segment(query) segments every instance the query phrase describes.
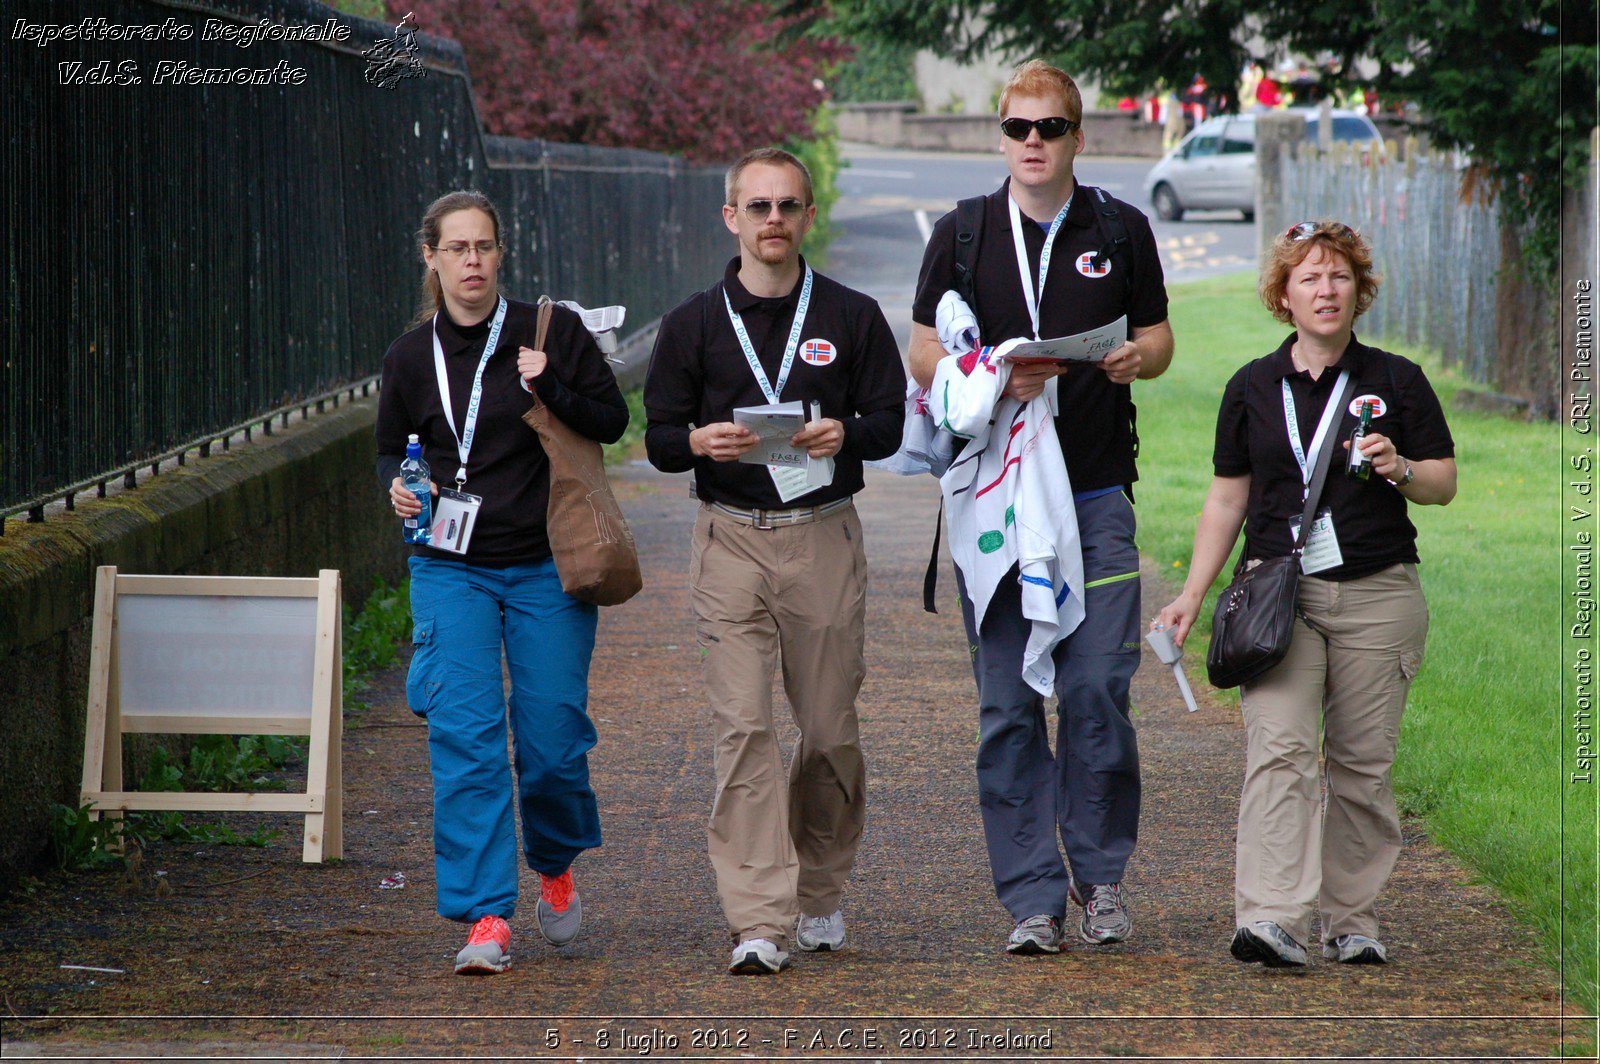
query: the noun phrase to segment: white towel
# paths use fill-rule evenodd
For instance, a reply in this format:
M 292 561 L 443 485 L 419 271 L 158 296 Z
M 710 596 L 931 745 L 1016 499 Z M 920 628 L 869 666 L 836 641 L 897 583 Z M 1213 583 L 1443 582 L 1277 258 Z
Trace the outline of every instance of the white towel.
M 942 346 L 951 354 L 962 355 L 978 348 L 980 338 L 978 322 L 972 310 L 954 290 L 947 290 L 941 298 L 936 311 L 936 328 Z

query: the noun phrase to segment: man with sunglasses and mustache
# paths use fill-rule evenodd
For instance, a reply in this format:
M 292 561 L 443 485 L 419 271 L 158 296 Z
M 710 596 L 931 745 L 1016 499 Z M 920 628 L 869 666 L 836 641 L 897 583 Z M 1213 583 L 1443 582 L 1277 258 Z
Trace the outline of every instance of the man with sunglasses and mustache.
M 742 156 L 726 173 L 723 219 L 740 249 L 718 284 L 691 297 L 663 317 L 644 390 L 649 461 L 665 473 L 692 471 L 700 508 L 693 534 L 690 579 L 705 685 L 715 729 L 716 789 L 707 834 L 720 899 L 735 947 L 728 968 L 733 974 L 772 974 L 788 966 L 790 936 L 801 951 L 833 951 L 846 944 L 841 899 L 865 821 L 865 775 L 855 702 L 864 674 L 864 617 L 867 576 L 861 524 L 851 498 L 863 485 L 862 462 L 895 453 L 903 428 L 905 381 L 897 344 L 876 301 L 813 271 L 799 250 L 815 216 L 810 175 L 797 157 L 777 149 L 761 149 Z M 778 467 L 738 461 L 760 442 L 755 432 L 735 422 L 735 408 L 802 401 L 807 421 L 788 443 L 833 466 L 831 479 L 819 486 Z M 785 692 L 800 734 L 786 780 L 771 694 L 773 673 L 781 658 Z
M 1090 945 L 1123 941 L 1133 927 L 1121 892 L 1125 865 L 1135 846 L 1141 794 L 1136 738 L 1129 714 L 1129 685 L 1141 651 L 1140 591 L 1131 499 L 1137 444 L 1130 384 L 1165 372 L 1174 353 L 1162 270 L 1148 220 L 1137 208 L 1076 182 L 1072 164 L 1085 145 L 1080 92 L 1070 76 L 1038 59 L 1019 66 L 1000 96 L 1001 142 L 1010 178 L 982 201 L 978 226 L 959 208 L 938 221 L 927 246 L 915 297 L 909 363 L 917 382 L 928 387 L 946 350 L 935 327 L 947 291 L 964 292 L 977 319 L 980 343 L 995 347 L 1012 338 L 1058 339 L 1127 319 L 1127 340 L 1100 362 L 1012 366 L 1004 395 L 1025 403 L 1040 397 L 1053 379 L 1058 404 L 1054 425 L 1070 482 L 1083 560 L 1084 620 L 1052 650 L 1059 725 L 1052 755 L 1041 696 L 1024 681 L 1023 660 L 1031 624 L 1023 615 L 1018 569 L 1001 578 L 980 619 L 959 568 L 957 574 L 981 707 L 977 767 L 982 817 L 995 889 L 1014 922 L 1006 948 L 1014 954 L 1058 954 L 1068 898 L 1083 906 L 1079 934 Z M 1054 841 L 1058 827 L 1067 862 Z

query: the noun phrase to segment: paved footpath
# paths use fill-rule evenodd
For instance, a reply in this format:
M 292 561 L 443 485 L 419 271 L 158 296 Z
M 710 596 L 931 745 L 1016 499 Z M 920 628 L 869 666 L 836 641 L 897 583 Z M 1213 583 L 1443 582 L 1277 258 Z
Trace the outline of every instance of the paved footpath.
M 1133 686 L 1146 788 L 1141 844 L 1126 881 L 1136 930 L 1130 943 L 1100 949 L 1073 943 L 1057 958 L 1012 958 L 1001 949 L 1010 925 L 989 884 L 975 798 L 973 688 L 947 566 L 938 617 L 921 612 L 921 584 L 938 500 L 934 481 L 872 474 L 860 499 L 871 562 L 867 681 L 860 699 L 871 812 L 847 902 L 852 948 L 836 955 L 803 955 L 776 979 L 726 976 L 727 943 L 705 851 L 704 826 L 711 792 L 712 730 L 702 699 L 686 582 L 692 503 L 683 478 L 662 478 L 636 463 L 616 478 L 642 552 L 647 592 L 603 616 L 590 700 L 601 738 L 592 760 L 607 844 L 575 866 L 587 913 L 582 939 L 559 951 L 537 938 L 528 903 L 513 922 L 516 967 L 495 979 L 458 979 L 448 969 L 462 932 L 434 916 L 425 733 L 404 706 L 402 669 L 379 678 L 346 735 L 347 860 L 329 867 L 301 866 L 293 821 L 268 849 L 162 847 L 134 874 L 55 877 L 0 906 L 5 1056 L 93 1054 L 99 1060 L 153 1056 L 455 1059 L 910 1058 L 1018 1060 L 1054 1057 L 1487 1059 L 1552 1054 L 1561 1037 L 1559 988 L 1527 930 L 1414 825 L 1381 913 L 1394 964 L 1350 968 L 1319 962 L 1300 974 L 1243 966 L 1230 959 L 1232 839 L 1243 744 L 1236 709 L 1207 699 L 1198 714 L 1185 714 L 1169 673 L 1148 657 Z M 379 891 L 378 881 L 398 870 L 410 886 Z M 60 969 L 62 962 L 122 969 L 117 974 Z M 1146 577 L 1146 613 L 1163 598 Z

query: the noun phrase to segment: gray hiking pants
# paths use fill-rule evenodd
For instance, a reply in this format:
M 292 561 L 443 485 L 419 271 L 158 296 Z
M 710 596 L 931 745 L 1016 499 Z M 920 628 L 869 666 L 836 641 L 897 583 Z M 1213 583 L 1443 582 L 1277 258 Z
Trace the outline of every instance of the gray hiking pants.
M 972 605 L 958 571 L 957 578 L 979 696 L 980 728 L 977 767 L 981 812 L 997 897 L 1016 921 L 1037 914 L 1064 916 L 1070 881 L 1054 836 L 1058 826 L 1073 876 L 1082 884 L 1119 882 L 1136 840 L 1141 795 L 1136 736 L 1129 715 L 1129 686 L 1140 657 L 1140 591 L 1133 508 L 1124 493 L 1118 492 L 1076 504 L 1085 574 L 1086 618 L 1054 651 L 1058 710 L 1055 752 L 1052 756 L 1042 698 L 1022 681 L 1021 659 L 1031 626 L 1021 615 L 1020 588 L 1014 573 L 1003 579 L 990 604 L 980 632 L 975 629 Z

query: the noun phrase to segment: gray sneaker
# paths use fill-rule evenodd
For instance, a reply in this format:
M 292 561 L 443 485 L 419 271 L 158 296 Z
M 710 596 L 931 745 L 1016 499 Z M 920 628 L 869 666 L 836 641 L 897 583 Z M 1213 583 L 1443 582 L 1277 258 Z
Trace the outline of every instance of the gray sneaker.
M 1231 955 L 1244 962 L 1259 963 L 1269 967 L 1304 967 L 1307 963 L 1306 949 L 1273 921 L 1259 921 L 1237 930 L 1230 947 Z
M 1341 963 L 1352 964 L 1387 964 L 1387 951 L 1381 942 L 1368 936 L 1353 934 L 1344 934 L 1324 943 L 1322 950 L 1324 957 Z
M 1060 952 L 1062 935 L 1060 920 L 1054 916 L 1038 914 L 1017 922 L 1009 937 L 1007 951 L 1019 955 L 1055 954 Z
M 499 916 L 489 914 L 476 921 L 471 929 L 467 944 L 458 952 L 455 963 L 455 973 L 461 975 L 497 974 L 511 967 L 510 934 L 507 922 Z
M 733 950 L 728 971 L 732 974 L 763 975 L 776 974 L 789 965 L 789 955 L 769 939 L 756 938 L 741 942 Z
M 1107 944 L 1123 941 L 1131 934 L 1132 924 L 1125 907 L 1120 883 L 1085 885 L 1088 895 L 1080 925 L 1080 935 L 1085 942 L 1091 944 Z
M 541 897 L 536 906 L 535 915 L 538 928 L 545 939 L 553 946 L 563 946 L 572 942 L 578 936 L 582 920 L 582 906 L 570 869 L 558 876 L 550 876 L 540 873 Z
M 820 917 L 800 916 L 795 940 L 797 947 L 804 952 L 842 950 L 846 939 L 844 918 L 841 911 L 836 911 L 830 915 Z

